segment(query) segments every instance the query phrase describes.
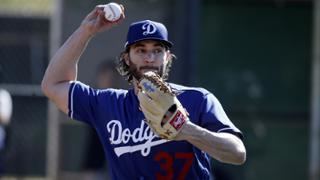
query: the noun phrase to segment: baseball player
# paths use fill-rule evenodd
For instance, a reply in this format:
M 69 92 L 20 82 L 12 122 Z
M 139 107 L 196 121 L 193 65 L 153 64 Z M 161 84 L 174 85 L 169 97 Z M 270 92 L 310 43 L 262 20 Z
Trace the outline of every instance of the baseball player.
M 56 104 L 61 110 L 72 118 L 88 124 L 95 128 L 103 145 L 105 154 L 108 164 L 111 179 L 213 179 L 211 172 L 210 158 L 214 158 L 222 162 L 238 165 L 243 164 L 246 159 L 246 151 L 242 139 L 242 132 L 230 121 L 216 97 L 208 91 L 202 88 L 194 88 L 165 82 L 174 56 L 170 50 L 173 44 L 168 39 L 167 29 L 162 23 L 146 20 L 135 22 L 130 25 L 127 35 L 124 51 L 120 54 L 118 71 L 134 86 L 130 90 L 114 89 L 109 88 L 102 90 L 94 89 L 85 84 L 77 81 L 77 65 L 81 54 L 90 40 L 99 32 L 106 31 L 119 23 L 125 18 L 123 13 L 120 19 L 114 22 L 110 22 L 105 19 L 102 8 L 98 6 L 89 13 L 78 28 L 54 55 L 47 69 L 42 82 L 42 88 L 46 96 Z

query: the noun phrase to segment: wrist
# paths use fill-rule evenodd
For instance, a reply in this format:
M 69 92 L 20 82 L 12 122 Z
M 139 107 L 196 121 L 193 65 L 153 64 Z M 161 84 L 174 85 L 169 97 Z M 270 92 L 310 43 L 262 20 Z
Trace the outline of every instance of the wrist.
M 89 27 L 85 26 L 86 25 L 83 25 L 79 26 L 79 27 L 76 32 L 81 36 L 79 37 L 83 37 L 87 39 L 91 39 L 96 33 L 92 32 Z
M 191 142 L 189 141 L 200 139 L 206 134 L 207 130 L 193 123 L 190 120 L 185 123 L 185 124 L 182 128 L 180 132 L 177 136 L 178 139 L 181 140 L 185 140 Z
M 181 130 L 178 135 L 177 134 L 176 140 L 187 140 L 191 137 L 192 137 L 191 135 L 193 131 L 192 130 L 194 126 L 194 125 L 190 120 L 186 122 L 183 126 Z

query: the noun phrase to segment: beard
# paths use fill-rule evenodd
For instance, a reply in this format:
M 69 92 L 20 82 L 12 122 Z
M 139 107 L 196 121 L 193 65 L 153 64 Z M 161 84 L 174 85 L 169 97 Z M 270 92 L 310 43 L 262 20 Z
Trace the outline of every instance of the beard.
M 141 80 L 140 79 L 142 76 L 144 72 L 143 72 L 144 70 L 148 71 L 152 71 L 159 75 L 161 77 L 163 76 L 164 72 L 164 65 L 159 66 L 161 67 L 149 66 L 143 66 L 139 67 L 129 59 L 129 64 L 130 62 L 129 69 L 129 73 L 133 75 L 132 76 L 137 80 Z

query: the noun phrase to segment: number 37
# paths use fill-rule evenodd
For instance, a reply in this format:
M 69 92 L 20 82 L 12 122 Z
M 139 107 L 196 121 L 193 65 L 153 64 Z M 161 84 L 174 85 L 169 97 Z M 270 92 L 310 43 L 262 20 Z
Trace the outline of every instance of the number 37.
M 162 179 L 161 180 L 167 179 L 165 180 L 171 179 L 175 178 L 174 177 L 175 170 L 173 166 L 175 160 L 185 161 L 184 162 L 182 168 L 176 177 L 177 177 L 178 180 L 186 179 L 185 178 L 192 164 L 194 157 L 193 153 L 185 153 L 179 152 L 181 153 L 176 153 L 173 155 L 168 154 L 170 153 L 164 152 L 159 152 L 154 156 L 154 160 L 158 162 L 159 162 L 161 168 L 163 172 L 161 173 L 157 173 L 156 175 L 156 179 L 158 180 Z

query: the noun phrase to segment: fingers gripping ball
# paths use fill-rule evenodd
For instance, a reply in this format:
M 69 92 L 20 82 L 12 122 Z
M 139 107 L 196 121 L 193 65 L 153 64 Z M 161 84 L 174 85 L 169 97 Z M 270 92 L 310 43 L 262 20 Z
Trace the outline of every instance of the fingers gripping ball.
M 122 13 L 122 9 L 120 5 L 116 3 L 109 3 L 105 5 L 103 10 L 105 13 L 105 18 L 109 21 L 114 22 L 112 21 L 117 21 L 120 17 Z
M 181 130 L 185 123 L 189 120 L 187 114 L 185 110 L 175 95 L 167 84 L 158 75 L 153 72 L 148 72 L 143 74 L 139 82 L 139 88 L 138 97 L 140 104 L 141 109 L 145 116 L 147 122 L 151 129 L 162 138 L 169 139 L 174 139 L 178 134 Z

